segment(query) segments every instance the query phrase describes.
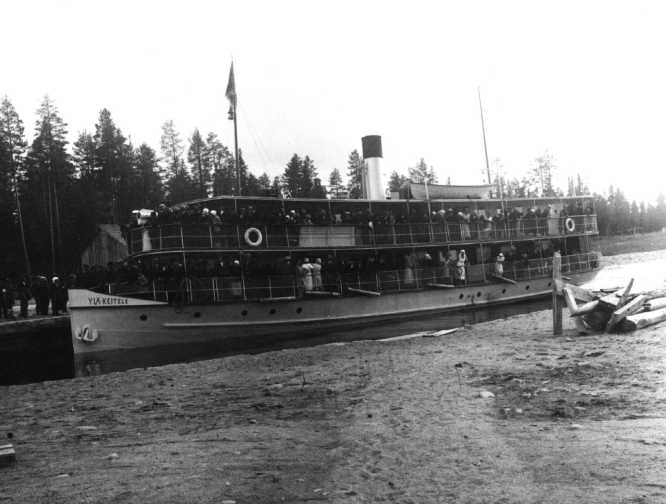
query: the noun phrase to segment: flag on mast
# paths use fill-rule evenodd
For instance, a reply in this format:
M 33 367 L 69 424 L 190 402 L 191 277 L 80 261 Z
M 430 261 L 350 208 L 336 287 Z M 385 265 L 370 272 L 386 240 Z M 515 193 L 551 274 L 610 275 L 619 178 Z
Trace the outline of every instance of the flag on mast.
M 237 101 L 237 97 L 235 87 L 235 80 L 234 76 L 233 61 L 231 64 L 229 76 L 228 83 L 225 95 L 230 102 L 230 106 L 228 114 L 229 121 L 235 119 L 235 113 Z

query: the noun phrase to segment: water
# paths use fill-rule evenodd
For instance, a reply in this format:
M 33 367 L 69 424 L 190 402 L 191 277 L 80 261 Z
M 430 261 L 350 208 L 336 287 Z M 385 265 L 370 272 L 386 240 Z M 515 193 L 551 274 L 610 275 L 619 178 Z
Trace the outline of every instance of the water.
M 419 315 L 403 320 L 370 324 L 352 329 L 313 334 L 299 334 L 297 338 L 287 336 L 268 345 L 260 340 L 239 343 L 193 344 L 113 352 L 107 352 L 98 358 L 89 358 L 75 365 L 68 333 L 64 339 L 68 344 L 51 345 L 44 351 L 18 351 L 13 354 L 3 353 L 3 359 L 7 364 L 0 373 L 0 385 L 5 385 L 71 378 L 75 376 L 86 376 L 162 365 L 179 362 L 189 362 L 246 353 L 254 354 L 269 351 L 359 340 L 387 338 L 423 331 L 433 331 L 468 326 L 479 322 L 510 317 L 518 314 L 547 309 L 550 305 L 548 300 L 543 299 L 495 306 L 483 309 L 468 309 L 433 315 Z M 51 334 L 41 334 L 42 339 L 63 339 L 61 334 L 56 334 L 54 329 Z

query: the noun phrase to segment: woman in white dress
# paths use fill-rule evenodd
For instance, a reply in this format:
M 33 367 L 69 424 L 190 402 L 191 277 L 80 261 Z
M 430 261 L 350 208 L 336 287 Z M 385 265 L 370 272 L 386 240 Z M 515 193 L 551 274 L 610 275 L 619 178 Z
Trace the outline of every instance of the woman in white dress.
M 303 284 L 305 292 L 313 290 L 313 265 L 310 263 L 309 258 L 305 257 L 301 266 L 303 278 Z
M 314 263 L 312 263 L 312 270 L 313 290 L 317 291 L 321 291 L 323 287 L 322 276 L 322 263 L 320 258 L 316 258 Z

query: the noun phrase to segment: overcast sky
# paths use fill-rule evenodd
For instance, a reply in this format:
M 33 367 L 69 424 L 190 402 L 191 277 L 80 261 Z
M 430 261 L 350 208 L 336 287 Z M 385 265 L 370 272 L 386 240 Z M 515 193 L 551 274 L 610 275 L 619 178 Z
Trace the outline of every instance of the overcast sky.
M 383 136 L 385 172 L 404 171 L 423 157 L 443 183 L 449 176 L 453 184 L 480 183 L 485 169 L 477 90 L 482 89 L 490 162 L 498 158 L 508 175 L 522 175 L 546 149 L 554 156 L 563 187 L 567 176 L 579 172 L 594 191 L 604 192 L 610 184 L 620 185 L 629 197 L 654 201 L 666 181 L 662 149 L 666 136 L 665 9 L 660 2 L 536 2 L 489 2 L 251 1 L 113 1 L 3 1 L 2 6 L 2 62 L 0 66 L 0 94 L 7 94 L 16 106 L 32 139 L 35 111 L 45 93 L 52 97 L 69 127 L 72 141 L 81 130 L 93 130 L 100 108 L 108 107 L 118 127 L 136 143 L 146 142 L 158 150 L 161 124 L 172 118 L 184 139 L 197 127 L 204 133 L 214 129 L 229 146 L 233 145 L 232 122 L 227 120 L 228 103 L 224 97 L 230 61 L 234 60 L 239 107 L 239 142 L 252 172 L 279 175 L 293 152 L 313 158 L 325 183 L 334 166 L 345 172 L 348 155 L 367 133 Z

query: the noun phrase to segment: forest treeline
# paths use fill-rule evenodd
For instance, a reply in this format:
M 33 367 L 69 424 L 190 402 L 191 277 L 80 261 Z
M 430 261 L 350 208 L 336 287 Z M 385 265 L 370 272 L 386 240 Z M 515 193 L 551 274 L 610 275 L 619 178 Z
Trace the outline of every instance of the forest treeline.
M 92 130 L 79 132 L 72 145 L 68 140 L 67 125 L 50 97 L 45 97 L 38 110 L 33 134 L 29 140 L 22 120 L 7 96 L 0 102 L 0 229 L 3 235 L 0 241 L 0 275 L 4 272 L 64 273 L 78 269 L 80 255 L 97 232 L 100 223 L 127 223 L 132 210 L 157 207 L 161 203 L 174 204 L 182 201 L 213 196 L 238 194 L 239 183 L 233 153 L 214 132 L 202 134 L 197 128 L 184 140 L 172 120 L 163 123 L 159 152 L 145 143 L 135 146 L 114 122 L 109 110 L 102 108 Z M 361 197 L 361 170 L 364 162 L 356 149 L 349 154 L 345 176 L 336 168 L 330 174 L 327 187 L 323 185 L 314 162 L 308 155 L 294 154 L 285 165 L 282 175 L 271 178 L 265 172 L 257 176 L 249 170 L 239 150 L 240 192 L 247 196 L 320 197 Z M 655 205 L 629 203 L 619 189 L 610 189 L 608 197 L 595 196 L 600 230 L 604 234 L 657 230 L 666 224 L 666 210 L 662 196 Z M 498 176 L 494 185 L 506 196 L 526 196 L 559 194 L 552 186 L 552 162 L 548 157 L 522 180 L 507 180 Z M 393 172 L 389 181 L 389 190 L 395 190 L 407 180 L 436 182 L 434 170 L 421 160 L 404 175 Z M 569 193 L 581 194 L 585 190 L 579 178 L 570 184 Z

